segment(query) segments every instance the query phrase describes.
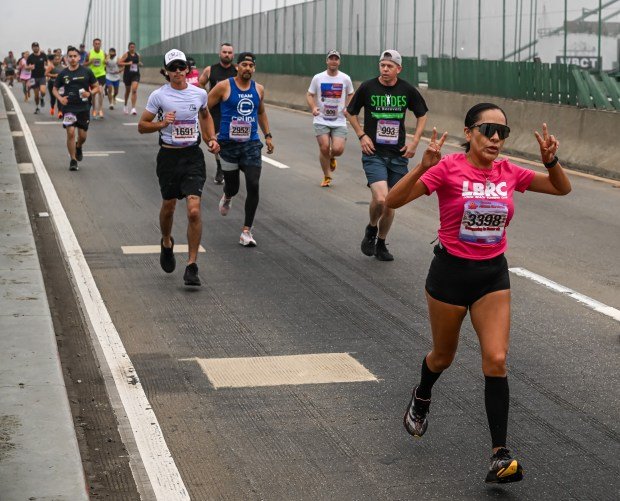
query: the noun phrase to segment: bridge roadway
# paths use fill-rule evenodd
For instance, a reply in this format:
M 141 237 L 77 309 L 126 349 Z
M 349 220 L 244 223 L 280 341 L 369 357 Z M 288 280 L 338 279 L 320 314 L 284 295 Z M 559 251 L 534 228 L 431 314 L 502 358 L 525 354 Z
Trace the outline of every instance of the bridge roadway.
M 31 104 L 22 105 L 39 150 L 105 302 L 161 426 L 167 444 L 192 499 L 607 499 L 616 499 L 620 488 L 619 439 L 620 378 L 618 321 L 524 277 L 512 274 L 513 314 L 510 366 L 511 404 L 508 444 L 525 465 L 526 480 L 503 488 L 483 484 L 489 449 L 478 344 L 468 319 L 464 324 L 457 360 L 435 387 L 427 435 L 415 441 L 403 431 L 402 415 L 430 340 L 423 286 L 438 225 L 437 199 L 431 196 L 399 210 L 387 243 L 397 260 L 387 264 L 360 254 L 359 245 L 367 219 L 369 194 L 361 168 L 359 146 L 352 133 L 330 189 L 322 189 L 310 116 L 276 107 L 268 107 L 276 149 L 273 159 L 289 167 L 283 170 L 265 162 L 261 181 L 261 199 L 255 225 L 256 249 L 241 248 L 237 243 L 242 222 L 243 190 L 225 219 L 216 210 L 222 187 L 213 185 L 214 158 L 207 154 L 209 176 L 203 199 L 204 253 L 198 257 L 203 288 L 190 291 L 182 285 L 183 256 L 179 254 L 177 271 L 169 276 L 160 270 L 157 254 L 123 254 L 121 246 L 158 245 L 159 192 L 155 174 L 156 135 L 140 135 L 121 110 L 107 111 L 105 120 L 92 123 L 84 152 L 118 152 L 85 157 L 77 173 L 69 172 L 63 130 L 47 115 L 33 115 Z M 620 248 L 619 191 L 612 183 L 572 176 L 573 192 L 562 199 L 530 193 L 516 196 L 516 216 L 509 229 L 509 266 L 527 269 L 616 309 L 620 308 L 618 252 Z M 377 379 L 372 381 L 260 386 L 261 377 L 240 387 L 214 387 L 196 359 L 316 354 L 347 353 Z M 179 204 L 173 234 L 178 244 L 185 243 L 184 203 Z M 140 87 L 140 110 L 153 85 Z

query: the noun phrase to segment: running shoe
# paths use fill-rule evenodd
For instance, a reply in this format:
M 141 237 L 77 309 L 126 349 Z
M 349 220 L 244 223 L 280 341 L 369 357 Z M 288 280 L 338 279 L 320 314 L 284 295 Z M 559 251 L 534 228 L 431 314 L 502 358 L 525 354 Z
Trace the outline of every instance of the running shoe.
M 63 118 L 63 113 L 60 111 L 59 110 L 57 117 L 59 120 Z
M 330 169 L 332 172 L 336 170 L 337 166 L 337 162 L 335 158 L 331 157 L 333 158 L 330 158 Z
M 491 464 L 485 480 L 486 483 L 503 483 L 516 482 L 523 479 L 523 468 L 516 459 L 512 458 L 508 449 L 504 448 L 500 448 L 491 458 Z
M 404 426 L 408 433 L 417 438 L 421 438 L 427 430 L 428 424 L 427 415 L 429 411 L 431 400 L 421 399 L 416 396 L 417 386 L 413 389 L 411 399 L 409 403 L 403 419 Z
M 123 109 L 124 114 L 127 114 L 125 115 L 129 114 L 129 110 L 127 106 L 124 106 Z
M 224 183 L 224 176 L 221 167 L 218 161 L 218 164 L 215 177 L 214 178 L 214 184 L 221 185 Z
M 35 112 L 34 110 L 34 114 L 39 114 L 40 110 L 39 107 L 36 107 Z
M 387 249 L 385 242 L 381 242 L 377 241 L 375 248 L 375 256 L 378 260 L 383 261 L 393 261 L 394 257 Z
M 250 230 L 243 230 L 240 236 L 239 244 L 244 246 L 247 247 L 255 247 L 257 244 Z
M 331 177 L 325 176 L 323 180 L 320 185 L 322 187 L 330 187 L 330 186 L 332 179 Z
M 109 109 L 112 110 L 114 110 L 114 105 L 109 105 Z
M 76 157 L 77 161 L 82 161 L 83 159 L 83 154 L 82 147 L 77 147 L 77 144 L 76 147 Z
M 131 115 L 137 115 L 137 110 L 134 108 L 132 108 L 131 111 Z
M 373 256 L 375 253 L 376 243 L 378 228 L 367 225 L 365 232 L 365 235 L 361 243 L 361 252 L 367 256 Z
M 100 109 L 99 114 L 100 119 L 103 119 L 104 117 L 103 111 L 101 110 Z
M 45 99 L 43 98 L 41 98 L 40 103 L 40 107 L 43 108 L 45 107 Z
M 227 198 L 225 194 L 223 194 L 220 200 L 219 205 L 219 211 L 222 216 L 226 216 L 228 213 L 231 207 L 232 203 L 232 198 Z
M 52 118 L 55 114 L 55 109 L 56 108 L 52 107 L 50 109 L 50 116 L 52 116 Z
M 71 171 L 78 171 L 79 169 L 77 160 L 71 159 L 69 169 Z
M 191 263 L 193 264 L 187 265 L 185 270 L 183 279 L 186 286 L 201 286 L 201 281 L 198 275 L 198 268 L 196 263 Z
M 173 252 L 174 244 L 174 239 L 171 237 L 172 246 L 170 248 L 164 247 L 162 237 L 160 244 L 160 264 L 162 269 L 167 273 L 171 273 L 175 270 L 176 264 L 176 260 Z

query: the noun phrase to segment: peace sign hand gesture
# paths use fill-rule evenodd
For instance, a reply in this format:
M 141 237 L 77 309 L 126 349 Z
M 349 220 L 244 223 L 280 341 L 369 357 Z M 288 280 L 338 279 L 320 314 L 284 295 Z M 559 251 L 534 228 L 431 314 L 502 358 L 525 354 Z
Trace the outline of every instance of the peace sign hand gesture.
M 449 133 L 445 132 L 437 142 L 437 131 L 434 126 L 430 142 L 422 157 L 421 164 L 422 168 L 426 171 L 427 170 L 438 163 L 441 159 L 441 149 Z
M 548 163 L 552 162 L 556 154 L 559 147 L 559 141 L 553 135 L 549 135 L 548 132 L 547 124 L 543 122 L 542 127 L 543 132 L 542 137 L 536 130 L 534 133 L 540 147 L 542 162 L 544 163 Z

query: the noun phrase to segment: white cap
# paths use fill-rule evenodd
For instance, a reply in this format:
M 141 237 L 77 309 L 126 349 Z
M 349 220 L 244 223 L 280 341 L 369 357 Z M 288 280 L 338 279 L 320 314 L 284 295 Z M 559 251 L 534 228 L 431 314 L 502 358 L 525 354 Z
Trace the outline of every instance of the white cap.
M 391 49 L 387 49 L 389 50 L 385 50 L 381 53 L 380 62 L 384 60 L 390 60 L 396 64 L 400 66 L 402 66 L 402 58 L 400 54 L 400 53 L 395 50 Z
M 166 67 L 173 61 L 177 60 L 182 61 L 187 63 L 187 60 L 185 54 L 181 51 L 176 49 L 172 49 L 165 54 L 164 59 L 164 64 Z

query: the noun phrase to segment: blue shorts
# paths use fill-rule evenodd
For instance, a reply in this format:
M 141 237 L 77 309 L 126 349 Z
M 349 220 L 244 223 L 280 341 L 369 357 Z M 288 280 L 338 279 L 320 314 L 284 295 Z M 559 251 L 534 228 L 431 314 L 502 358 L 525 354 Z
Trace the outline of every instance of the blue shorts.
M 219 142 L 221 148 L 219 153 L 221 160 L 222 171 L 233 171 L 239 169 L 239 167 L 262 167 L 262 161 L 261 150 L 263 146 L 260 140 L 242 142 L 221 140 L 223 141 Z
M 120 83 L 120 80 L 115 81 L 111 81 L 107 79 L 106 78 L 105 85 L 108 86 L 113 86 L 114 88 L 118 88 Z
M 404 157 L 398 157 L 392 158 L 375 155 L 370 155 L 362 154 L 362 162 L 369 186 L 378 181 L 387 181 L 388 187 L 391 188 L 403 177 L 408 173 L 408 159 Z

